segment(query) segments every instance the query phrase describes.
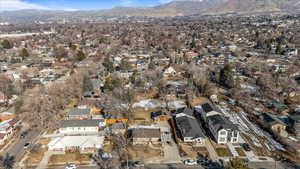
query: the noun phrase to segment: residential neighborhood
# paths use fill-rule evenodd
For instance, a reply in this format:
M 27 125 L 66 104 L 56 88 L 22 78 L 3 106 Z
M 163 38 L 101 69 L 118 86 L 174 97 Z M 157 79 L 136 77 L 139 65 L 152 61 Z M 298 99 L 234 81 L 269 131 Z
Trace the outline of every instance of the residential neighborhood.
M 97 168 L 105 169 L 134 168 L 144 168 L 241 169 L 236 166 L 242 166 L 246 169 L 300 169 L 300 66 L 299 15 L 275 15 L 215 16 L 198 16 L 162 18 L 138 17 L 113 19 L 105 21 L 86 20 L 79 22 L 74 21 L 28 24 L 0 24 L 0 67 L 0 133 L 1 162 L 6 161 L 4 169 Z

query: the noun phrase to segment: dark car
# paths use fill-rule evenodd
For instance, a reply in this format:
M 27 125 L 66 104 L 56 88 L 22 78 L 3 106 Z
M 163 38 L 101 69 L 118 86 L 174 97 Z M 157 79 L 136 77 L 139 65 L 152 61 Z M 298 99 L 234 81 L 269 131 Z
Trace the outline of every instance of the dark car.
M 21 133 L 20 138 L 22 138 L 22 139 L 26 137 L 28 135 L 28 131 L 24 131 L 26 132 Z
M 126 166 L 130 167 L 134 167 L 135 166 L 135 162 L 130 161 L 129 160 L 127 164 L 127 162 L 122 162 L 121 165 L 122 167 L 126 167 Z
M 245 151 L 251 151 L 251 149 L 249 145 L 250 144 L 244 143 L 243 142 L 242 146 Z
M 30 143 L 26 142 L 28 143 L 25 143 L 23 147 L 26 149 L 30 146 Z

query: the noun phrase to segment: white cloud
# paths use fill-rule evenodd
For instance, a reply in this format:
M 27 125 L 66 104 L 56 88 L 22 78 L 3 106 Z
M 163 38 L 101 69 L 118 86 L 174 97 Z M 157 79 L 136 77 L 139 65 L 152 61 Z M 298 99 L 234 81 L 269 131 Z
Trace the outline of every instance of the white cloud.
M 14 10 L 29 9 L 48 9 L 44 7 L 39 5 L 23 1 L 24 0 L 0 0 L 0 11 L 10 10 Z

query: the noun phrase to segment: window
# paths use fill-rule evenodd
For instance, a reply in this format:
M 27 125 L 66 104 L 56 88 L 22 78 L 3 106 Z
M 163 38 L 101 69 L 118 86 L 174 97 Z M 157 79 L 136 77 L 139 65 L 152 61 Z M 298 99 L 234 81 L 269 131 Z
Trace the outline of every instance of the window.
M 221 130 L 220 135 L 226 135 L 228 133 L 226 131 L 222 131 Z
M 233 137 L 237 137 L 238 136 L 238 132 L 236 131 L 233 132 Z
M 226 138 L 219 138 L 219 142 L 223 142 L 221 143 L 226 142 Z

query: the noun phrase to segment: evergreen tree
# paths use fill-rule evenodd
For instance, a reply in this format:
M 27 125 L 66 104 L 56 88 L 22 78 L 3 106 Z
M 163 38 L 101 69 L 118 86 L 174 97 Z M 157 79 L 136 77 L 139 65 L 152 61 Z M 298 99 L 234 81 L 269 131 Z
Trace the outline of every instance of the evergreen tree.
M 105 57 L 103 63 L 102 64 L 106 69 L 108 72 L 113 72 L 114 70 L 113 62 L 111 62 L 109 57 Z
M 21 49 L 21 50 L 19 54 L 19 56 L 23 58 L 23 59 L 29 57 L 29 53 L 26 48 L 25 48 Z
M 86 57 L 85 53 L 84 52 L 80 50 L 80 51 L 77 52 L 76 56 L 76 60 L 81 61 L 85 59 Z
M 3 40 L 1 44 L 3 47 L 3 48 L 7 49 L 11 49 L 13 46 L 10 42 L 10 40 L 9 42 L 6 38 L 5 40 Z

